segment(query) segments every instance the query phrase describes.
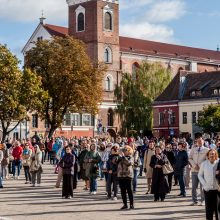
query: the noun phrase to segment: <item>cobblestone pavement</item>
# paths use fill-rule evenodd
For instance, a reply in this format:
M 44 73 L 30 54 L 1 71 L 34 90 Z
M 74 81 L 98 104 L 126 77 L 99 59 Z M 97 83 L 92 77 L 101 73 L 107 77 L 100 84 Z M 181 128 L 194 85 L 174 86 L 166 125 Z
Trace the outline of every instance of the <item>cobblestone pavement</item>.
M 110 219 L 115 220 L 123 219 L 134 220 L 149 219 L 178 220 L 183 219 L 187 220 L 196 219 L 205 219 L 205 207 L 199 206 L 189 206 L 191 202 L 190 189 L 186 191 L 188 195 L 186 198 L 180 198 L 176 195 L 180 192 L 176 186 L 170 195 L 169 194 L 164 202 L 153 202 L 153 198 L 152 195 L 145 195 L 146 180 L 142 176 L 138 181 L 138 191 L 135 196 L 135 210 L 131 210 L 121 211 L 119 210 L 122 205 L 121 200 L 116 201 L 106 200 L 106 196 L 104 192 L 104 181 L 98 181 L 98 191 L 97 195 L 89 195 L 89 193 L 83 191 L 83 183 L 80 181 L 78 185 L 78 189 L 74 192 L 74 198 L 70 200 L 61 199 L 61 188 L 57 189 L 54 187 L 56 179 L 52 165 L 44 165 L 44 170 L 41 187 L 36 187 L 34 188 L 24 184 L 24 178 L 23 174 L 20 180 L 13 180 L 11 179 L 4 182 L 4 189 L 0 189 L 0 220 L 43 220 L 47 219 L 58 220 L 65 220 L 69 219 L 80 220 L 93 220 L 97 219 L 108 220 Z

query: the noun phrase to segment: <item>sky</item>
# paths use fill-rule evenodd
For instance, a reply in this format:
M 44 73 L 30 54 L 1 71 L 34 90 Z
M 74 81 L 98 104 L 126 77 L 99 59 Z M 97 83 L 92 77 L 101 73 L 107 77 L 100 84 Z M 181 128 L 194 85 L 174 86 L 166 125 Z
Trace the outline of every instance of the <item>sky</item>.
M 170 43 L 215 50 L 220 43 L 220 30 L 219 26 L 220 22 L 220 0 L 119 0 L 120 8 L 120 35 L 150 40 Z M 21 51 L 28 40 L 39 23 L 39 19 L 43 9 L 46 19 L 46 23 L 56 25 L 67 26 L 68 22 L 68 10 L 66 0 L 0 0 L 0 44 L 7 44 L 11 51 L 17 55 L 19 59 L 22 59 Z

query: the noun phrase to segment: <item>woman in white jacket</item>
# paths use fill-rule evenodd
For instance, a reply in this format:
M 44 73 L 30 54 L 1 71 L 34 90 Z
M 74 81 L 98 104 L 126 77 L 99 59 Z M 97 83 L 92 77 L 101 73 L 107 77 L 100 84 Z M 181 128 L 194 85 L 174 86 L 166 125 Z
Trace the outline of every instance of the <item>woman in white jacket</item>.
M 217 151 L 213 149 L 212 149 L 208 151 L 207 156 L 207 160 L 203 161 L 201 165 L 198 175 L 199 180 L 201 183 L 204 191 L 205 197 L 206 214 L 206 218 L 207 220 L 211 220 L 213 219 L 213 215 L 215 214 L 216 220 L 218 220 L 218 206 L 219 198 L 218 200 L 219 192 L 218 193 L 219 188 L 218 183 L 216 177 L 216 172 L 219 160 L 218 157 Z

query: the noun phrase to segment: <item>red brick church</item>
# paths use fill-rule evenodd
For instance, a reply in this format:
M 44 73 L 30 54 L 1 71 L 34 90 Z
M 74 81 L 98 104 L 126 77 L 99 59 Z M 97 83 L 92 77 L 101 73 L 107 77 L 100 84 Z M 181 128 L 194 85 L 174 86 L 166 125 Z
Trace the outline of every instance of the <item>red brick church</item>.
M 125 37 L 119 35 L 119 0 L 67 0 L 69 11 L 69 23 L 68 27 L 62 27 L 44 23 L 44 18 L 41 18 L 38 26 L 30 38 L 22 51 L 24 55 L 33 46 L 33 42 L 42 39 L 49 39 L 53 36 L 61 36 L 70 35 L 75 37 L 84 41 L 87 46 L 88 53 L 92 60 L 104 62 L 108 67 L 103 83 L 103 101 L 100 105 L 98 114 L 94 117 L 87 113 L 83 114 L 73 113 L 66 115 L 62 129 L 57 130 L 57 135 L 74 136 L 92 136 L 97 133 L 98 124 L 103 127 L 103 131 L 109 131 L 110 135 L 114 135 L 120 130 L 118 117 L 113 113 L 116 106 L 114 99 L 114 89 L 115 85 L 120 83 L 122 73 L 127 72 L 134 73 L 135 69 L 144 61 L 155 62 L 161 62 L 165 68 L 171 69 L 173 77 L 181 70 L 187 70 L 197 72 L 214 71 L 219 70 L 220 62 L 220 52 L 209 50 L 182 46 Z M 46 132 L 45 123 L 39 120 L 36 114 L 34 115 L 29 128 L 30 137 L 36 130 L 43 135 Z

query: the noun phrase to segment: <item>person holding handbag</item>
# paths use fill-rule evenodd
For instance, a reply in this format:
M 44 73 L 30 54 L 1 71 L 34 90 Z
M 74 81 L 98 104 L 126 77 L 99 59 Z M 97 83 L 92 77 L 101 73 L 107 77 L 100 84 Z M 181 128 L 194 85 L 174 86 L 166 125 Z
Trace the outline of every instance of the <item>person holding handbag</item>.
M 96 146 L 95 144 L 91 144 L 90 147 L 90 151 L 88 152 L 87 153 L 84 159 L 84 160 L 86 164 L 86 176 L 89 178 L 90 182 L 90 194 L 91 194 L 95 195 L 97 192 L 97 180 L 99 169 L 98 170 L 98 165 L 101 161 L 101 158 L 99 154 L 96 150 Z
M 30 183 L 31 185 L 31 177 L 30 170 L 31 160 L 32 152 L 30 148 L 29 149 L 29 145 L 30 144 L 26 143 L 22 154 L 22 163 L 24 170 L 25 177 L 26 181 L 25 184 L 26 184 Z
M 38 145 L 34 145 L 34 149 L 33 156 L 32 155 L 31 160 L 30 171 L 32 175 L 31 180 L 32 178 L 32 186 L 35 187 L 36 181 L 37 178 L 37 183 L 39 187 L 41 183 L 41 175 L 43 171 L 42 166 L 42 153 Z
M 219 161 L 217 151 L 213 149 L 210 149 L 207 154 L 207 159 L 203 162 L 201 164 L 200 169 L 198 175 L 199 180 L 202 185 L 202 186 L 204 193 L 205 198 L 206 218 L 208 220 L 213 220 L 213 216 L 215 213 L 215 219 L 218 220 L 219 212 L 219 208 L 218 210 L 219 204 L 219 187 L 218 182 L 216 178 L 216 174 L 218 174 L 217 168 L 218 166 Z
M 163 172 L 163 167 L 167 162 L 168 164 L 168 160 L 165 154 L 162 153 L 162 150 L 160 146 L 156 146 L 155 151 L 155 156 L 154 154 L 151 158 L 150 166 L 153 168 L 152 183 L 151 190 L 151 194 L 154 194 L 154 201 L 158 201 L 160 198 L 162 202 L 163 200 L 164 202 L 166 194 L 169 193 L 169 188 L 167 179 Z

